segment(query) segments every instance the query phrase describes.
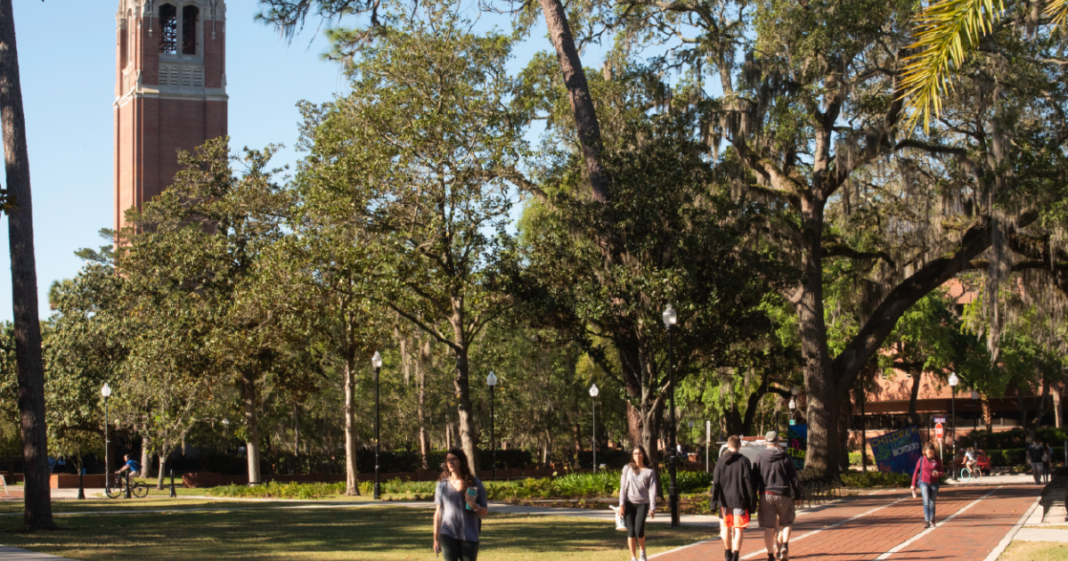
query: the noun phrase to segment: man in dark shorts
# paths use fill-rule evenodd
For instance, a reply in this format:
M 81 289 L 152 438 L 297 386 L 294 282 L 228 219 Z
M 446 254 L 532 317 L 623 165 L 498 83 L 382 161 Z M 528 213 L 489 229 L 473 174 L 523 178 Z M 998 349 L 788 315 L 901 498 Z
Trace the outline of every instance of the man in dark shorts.
M 728 450 L 721 455 L 714 469 L 711 504 L 712 510 L 720 515 L 720 532 L 725 545 L 725 561 L 739 561 L 744 529 L 749 527 L 750 513 L 754 510 L 756 495 L 752 466 L 749 460 L 740 453 L 741 439 L 737 436 L 730 436 L 727 440 Z
M 795 502 L 801 500 L 801 488 L 798 476 L 792 460 L 778 444 L 779 440 L 777 431 L 769 431 L 765 436 L 766 447 L 757 458 L 754 465 L 757 490 L 760 496 L 759 515 L 759 524 L 764 530 L 768 561 L 782 560 L 787 561 L 789 556 L 788 545 L 793 524 L 796 516 Z

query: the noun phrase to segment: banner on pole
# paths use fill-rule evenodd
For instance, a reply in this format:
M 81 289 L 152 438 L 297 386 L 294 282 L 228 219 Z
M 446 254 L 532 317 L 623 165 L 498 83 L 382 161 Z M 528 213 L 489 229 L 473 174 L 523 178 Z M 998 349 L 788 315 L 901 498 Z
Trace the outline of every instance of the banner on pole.
M 793 425 L 788 427 L 787 434 L 787 453 L 791 458 L 797 471 L 804 469 L 805 461 L 807 450 L 807 425 Z
M 887 472 L 911 474 L 921 455 L 921 442 L 919 430 L 915 425 L 907 428 L 869 439 L 874 457 L 879 471 Z

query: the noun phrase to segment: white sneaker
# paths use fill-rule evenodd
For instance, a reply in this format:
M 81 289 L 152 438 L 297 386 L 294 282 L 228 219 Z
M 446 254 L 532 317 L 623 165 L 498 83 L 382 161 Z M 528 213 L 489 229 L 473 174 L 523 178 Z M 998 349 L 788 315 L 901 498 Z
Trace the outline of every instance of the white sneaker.
M 629 560 L 632 561 L 638 561 L 637 558 L 632 556 L 633 557 Z
M 647 551 L 643 550 L 640 552 L 640 556 L 639 561 L 648 561 L 646 552 Z

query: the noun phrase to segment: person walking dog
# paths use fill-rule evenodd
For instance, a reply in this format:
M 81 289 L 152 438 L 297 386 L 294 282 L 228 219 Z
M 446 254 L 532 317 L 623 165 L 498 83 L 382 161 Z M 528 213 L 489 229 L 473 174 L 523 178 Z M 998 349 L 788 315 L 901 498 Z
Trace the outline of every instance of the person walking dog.
M 935 457 L 935 445 L 929 442 L 923 446 L 923 453 L 915 468 L 911 488 L 914 499 L 918 482 L 921 491 L 923 500 L 923 510 L 925 519 L 924 528 L 931 528 L 935 526 L 936 499 L 939 488 L 939 479 L 944 473 L 941 460 Z
M 787 561 L 789 557 L 788 546 L 793 524 L 796 517 L 795 503 L 801 500 L 801 484 L 792 460 L 779 445 L 779 437 L 777 431 L 769 431 L 765 437 L 766 449 L 761 452 L 754 464 L 757 491 L 760 501 L 758 514 L 760 527 L 764 529 L 764 539 L 767 550 L 768 561 L 782 560 Z
M 624 467 L 620 483 L 619 506 L 625 521 L 628 537 L 628 546 L 632 556 L 631 561 L 647 561 L 645 533 L 645 521 L 647 516 L 651 519 L 655 517 L 657 490 L 657 480 L 655 472 L 649 467 L 648 457 L 643 447 L 637 446 L 631 452 L 632 461 Z
M 741 445 L 740 437 L 731 435 L 727 440 L 728 451 L 719 458 L 714 469 L 711 503 L 712 510 L 720 515 L 720 531 L 725 547 L 724 560 L 729 561 L 739 561 L 744 529 L 749 527 L 750 513 L 755 509 L 756 493 L 752 466 L 749 460 L 739 452 Z
M 487 494 L 482 482 L 471 474 L 466 454 L 459 448 L 452 448 L 446 452 L 445 468 L 439 479 L 435 494 L 436 509 L 433 520 L 434 530 L 433 548 L 435 553 L 443 553 L 444 561 L 477 561 L 481 521 L 488 513 L 488 503 Z

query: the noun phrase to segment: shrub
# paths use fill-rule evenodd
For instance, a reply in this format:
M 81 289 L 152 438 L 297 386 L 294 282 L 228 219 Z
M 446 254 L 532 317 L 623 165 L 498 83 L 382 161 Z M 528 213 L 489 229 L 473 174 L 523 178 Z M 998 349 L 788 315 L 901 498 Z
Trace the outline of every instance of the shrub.
M 861 453 L 858 451 L 854 452 L 849 452 L 849 465 L 862 465 Z M 874 466 L 875 464 L 873 456 L 869 454 L 868 457 L 868 465 Z
M 865 488 L 882 487 L 909 487 L 911 484 L 911 476 L 907 474 L 880 472 L 847 472 L 841 474 L 841 478 L 844 484 L 851 487 Z

